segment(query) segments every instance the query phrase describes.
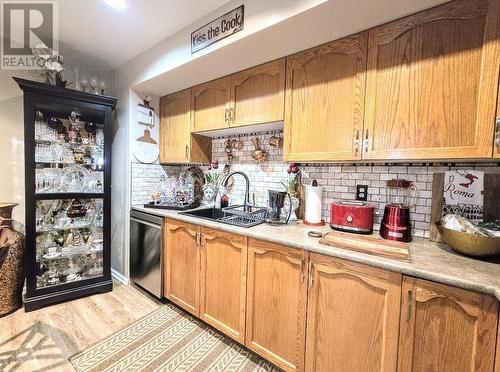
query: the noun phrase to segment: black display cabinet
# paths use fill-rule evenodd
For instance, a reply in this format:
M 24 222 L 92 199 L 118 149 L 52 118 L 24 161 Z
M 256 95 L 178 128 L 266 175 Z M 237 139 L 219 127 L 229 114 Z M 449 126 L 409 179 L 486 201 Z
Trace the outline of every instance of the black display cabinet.
M 111 171 L 111 129 L 112 113 L 118 100 L 113 97 L 92 94 L 22 79 L 14 78 L 24 93 L 25 192 L 25 222 L 26 232 L 25 255 L 26 288 L 25 307 L 27 312 L 46 305 L 96 293 L 112 291 L 110 261 Z

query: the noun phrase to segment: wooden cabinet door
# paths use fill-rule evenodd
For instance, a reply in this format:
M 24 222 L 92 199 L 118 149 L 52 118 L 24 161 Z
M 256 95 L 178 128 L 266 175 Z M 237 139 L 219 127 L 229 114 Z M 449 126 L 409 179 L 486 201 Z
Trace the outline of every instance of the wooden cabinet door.
M 231 75 L 231 97 L 232 105 L 230 126 L 236 126 L 274 122 L 284 120 L 285 74 L 285 58 Z
M 499 329 L 497 333 L 497 345 L 495 361 L 495 372 L 500 372 L 500 326 Z
M 287 57 L 287 81 L 284 138 L 284 160 L 305 161 L 325 161 L 361 159 L 361 134 L 363 127 L 367 46 L 367 33 L 364 32 Z
M 192 108 L 193 112 L 192 117 L 191 131 L 195 132 L 227 128 L 229 124 L 230 88 L 230 76 L 215 80 L 196 86 L 192 88 Z
M 404 277 L 402 306 L 400 326 L 399 367 L 399 372 L 462 371 L 480 371 L 484 372 L 493 371 L 496 337 L 498 310 L 498 301 L 490 296 L 410 277 Z
M 160 163 L 178 162 L 180 163 L 189 161 L 189 152 L 191 133 L 190 135 L 191 115 L 191 90 L 189 89 L 166 96 L 160 98 Z
M 500 2 L 496 0 L 457 0 L 373 29 L 369 31 L 369 46 L 364 139 L 368 139 L 364 159 L 407 159 L 478 158 L 491 157 L 494 121 L 500 64 L 500 44 L 497 39 L 500 35 Z
M 310 261 L 306 348 L 306 371 L 360 371 L 397 371 L 397 360 L 401 286 L 401 274 L 312 253 Z
M 500 89 L 499 92 L 499 97 L 497 101 L 498 101 L 497 115 L 496 119 L 494 143 L 494 157 L 499 158 L 500 158 Z
M 302 371 L 304 367 L 305 334 L 307 290 L 306 280 L 307 274 L 307 252 L 249 238 L 248 258 L 247 303 L 246 346 L 286 371 Z
M 166 290 L 165 297 L 194 315 L 199 316 L 199 294 L 200 272 L 200 250 L 197 242 L 199 231 L 199 227 L 189 223 L 173 220 L 167 220 L 165 227 L 165 240 L 166 258 L 164 262 L 164 287 Z
M 245 327 L 246 281 L 247 259 L 247 238 L 242 236 L 202 227 L 202 233 L 200 303 L 200 318 L 237 341 L 244 343 Z
M 173 164 L 194 162 L 195 163 L 209 163 L 211 160 L 211 140 L 212 139 L 191 133 L 191 89 L 187 89 L 167 96 L 161 97 L 160 102 L 160 163 L 165 164 Z

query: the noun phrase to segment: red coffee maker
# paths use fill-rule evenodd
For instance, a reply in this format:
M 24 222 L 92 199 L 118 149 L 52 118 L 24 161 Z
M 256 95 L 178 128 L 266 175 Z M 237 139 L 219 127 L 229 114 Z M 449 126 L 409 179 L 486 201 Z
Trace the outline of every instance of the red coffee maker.
M 411 233 L 410 212 L 410 207 L 414 205 L 416 200 L 416 188 L 410 181 L 402 179 L 392 179 L 387 182 L 386 196 L 388 204 L 385 206 L 384 215 L 381 223 L 380 234 L 384 239 L 406 242 L 410 242 L 412 239 Z

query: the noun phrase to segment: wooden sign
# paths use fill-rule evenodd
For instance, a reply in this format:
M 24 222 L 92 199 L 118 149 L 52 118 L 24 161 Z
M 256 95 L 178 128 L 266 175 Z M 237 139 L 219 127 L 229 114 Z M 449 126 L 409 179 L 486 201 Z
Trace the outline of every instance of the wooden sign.
M 240 31 L 244 28 L 244 5 L 242 5 L 237 8 L 227 13 L 196 30 L 191 35 L 191 50 L 192 54 L 209 46 L 223 39 Z
M 484 174 L 483 211 L 483 217 L 484 221 L 488 222 L 493 220 L 500 219 L 500 199 L 498 196 L 498 191 L 500 188 L 500 174 L 490 174 Z M 430 240 L 439 242 L 443 241 L 435 225 L 435 223 L 441 220 L 445 203 L 444 191 L 445 187 L 445 173 L 434 173 L 433 179 L 432 202 L 430 233 Z

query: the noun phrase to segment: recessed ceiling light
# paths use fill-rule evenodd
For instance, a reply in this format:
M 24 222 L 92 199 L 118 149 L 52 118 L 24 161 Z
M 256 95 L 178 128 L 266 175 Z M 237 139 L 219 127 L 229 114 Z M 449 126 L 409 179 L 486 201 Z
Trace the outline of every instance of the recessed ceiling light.
M 126 0 L 103 0 L 105 3 L 114 8 L 119 10 L 123 10 L 127 7 Z

